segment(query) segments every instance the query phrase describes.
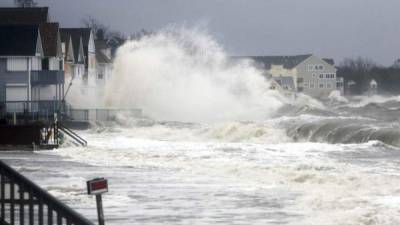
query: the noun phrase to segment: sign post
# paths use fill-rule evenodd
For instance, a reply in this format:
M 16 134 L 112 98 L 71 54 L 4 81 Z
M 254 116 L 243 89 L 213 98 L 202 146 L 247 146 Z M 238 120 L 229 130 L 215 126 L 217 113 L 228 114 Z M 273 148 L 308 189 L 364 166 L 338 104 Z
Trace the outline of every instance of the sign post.
M 99 225 L 104 225 L 104 216 L 102 202 L 102 196 L 101 194 L 108 192 L 108 182 L 106 179 L 102 178 L 98 178 L 91 180 L 87 181 L 87 187 L 88 195 L 95 195 L 96 197 L 97 210 L 98 214 L 98 219 Z

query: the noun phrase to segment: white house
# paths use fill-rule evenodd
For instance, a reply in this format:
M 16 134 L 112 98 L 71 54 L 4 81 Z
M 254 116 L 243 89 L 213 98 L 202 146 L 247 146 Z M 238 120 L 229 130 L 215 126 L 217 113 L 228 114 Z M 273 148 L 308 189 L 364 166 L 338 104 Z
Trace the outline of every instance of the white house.
M 248 57 L 259 63 L 261 63 L 263 67 L 270 76 L 275 77 L 292 77 L 294 81 L 294 89 L 299 92 L 304 92 L 304 93 L 314 97 L 327 97 L 332 91 L 337 89 L 336 70 L 333 59 L 322 59 L 310 54 L 308 55 L 284 56 L 260 56 Z
M 62 44 L 64 49 L 65 67 L 70 79 L 66 81 L 66 86 L 72 85 L 70 91 L 67 95 L 67 99 L 73 102 L 75 101 L 75 106 L 79 103 L 81 108 L 82 104 L 86 107 L 97 107 L 95 102 L 97 89 L 96 66 L 96 56 L 94 38 L 94 34 L 90 28 L 61 28 Z M 74 96 L 76 97 L 74 99 L 68 98 Z M 70 61 L 66 61 L 69 56 Z M 73 61 L 71 60 L 71 56 L 73 56 Z
M 50 46 L 58 41 L 51 42 L 48 39 L 45 44 L 52 49 L 44 50 L 44 43 L 39 29 L 39 25 L 0 25 L 0 103 L 3 112 L 42 111 L 51 114 L 58 110 L 58 107 L 63 95 L 62 88 L 64 81 L 64 72 L 58 67 L 61 63 L 55 63 L 57 56 L 57 46 Z M 54 32 L 55 35 L 57 30 L 50 32 L 43 32 L 48 34 Z M 56 40 L 57 35 L 52 37 Z
M 95 39 L 96 59 L 96 71 L 97 75 L 96 77 L 96 81 L 98 88 L 100 96 L 101 95 L 105 85 L 111 78 L 112 74 L 113 65 L 112 61 L 111 48 L 104 39 L 97 39 L 96 41 Z

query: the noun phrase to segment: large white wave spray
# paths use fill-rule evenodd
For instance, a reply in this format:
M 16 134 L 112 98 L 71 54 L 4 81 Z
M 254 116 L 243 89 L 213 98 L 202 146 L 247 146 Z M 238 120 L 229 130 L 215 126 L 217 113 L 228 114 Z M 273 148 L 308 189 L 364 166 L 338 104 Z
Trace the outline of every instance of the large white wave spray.
M 198 29 L 190 29 L 183 27 L 169 27 L 152 36 L 146 37 L 138 41 L 134 40 L 129 41 L 118 50 L 115 62 L 113 79 L 108 87 L 105 97 L 107 105 L 118 107 L 139 107 L 148 115 L 155 119 L 162 120 L 190 121 L 195 122 L 211 122 L 229 120 L 261 120 L 266 118 L 283 104 L 279 93 L 269 89 L 269 82 L 262 76 L 262 72 L 252 65 L 250 60 L 240 60 L 233 63 L 218 44 L 205 31 Z

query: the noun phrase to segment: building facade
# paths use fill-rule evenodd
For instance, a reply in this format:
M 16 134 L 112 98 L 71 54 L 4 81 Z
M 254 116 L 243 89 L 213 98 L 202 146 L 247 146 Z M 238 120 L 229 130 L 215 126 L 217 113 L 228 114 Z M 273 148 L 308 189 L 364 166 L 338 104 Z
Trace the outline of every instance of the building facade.
M 0 8 L 0 46 L 0 99 L 6 111 L 41 111 L 52 114 L 51 113 L 59 110 L 63 99 L 64 75 L 60 36 L 58 23 L 52 23 L 49 19 L 48 7 L 34 7 L 32 8 Z
M 60 28 L 61 33 L 64 59 L 65 60 L 64 67 L 68 72 L 66 76 L 68 78 L 65 86 L 69 91 L 67 94 L 67 99 L 75 106 L 82 107 L 83 105 L 86 107 L 96 107 L 96 103 L 95 101 L 97 93 L 96 54 L 94 39 L 94 34 L 90 28 Z
M 331 59 L 322 59 L 310 54 L 311 55 L 281 56 L 262 56 L 248 57 L 261 64 L 266 73 L 274 79 L 288 80 L 290 76 L 294 82 L 294 86 L 293 90 L 297 92 L 301 92 L 314 97 L 323 98 L 328 96 L 332 91 L 337 90 L 337 86 L 336 69 L 334 65 L 334 61 Z
M 64 73 L 58 69 L 52 70 L 49 57 L 45 55 L 43 39 L 40 34 L 39 25 L 0 25 L 0 108 L 2 113 L 6 113 L 30 111 L 43 111 L 50 110 L 52 113 L 56 107 L 57 109 L 62 99 L 62 88 L 64 80 Z M 47 61 L 50 64 L 46 65 Z

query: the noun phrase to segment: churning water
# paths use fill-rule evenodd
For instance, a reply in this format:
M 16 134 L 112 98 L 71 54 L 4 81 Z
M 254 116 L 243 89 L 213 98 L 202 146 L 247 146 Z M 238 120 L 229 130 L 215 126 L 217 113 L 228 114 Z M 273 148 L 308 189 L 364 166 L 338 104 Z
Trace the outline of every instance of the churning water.
M 85 180 L 96 177 L 109 178 L 110 192 L 104 196 L 105 214 L 108 224 L 273 224 L 308 225 L 312 224 L 337 225 L 400 225 L 400 173 L 399 128 L 400 98 L 379 96 L 348 99 L 332 96 L 331 102 L 323 104 L 305 96 L 300 96 L 295 100 L 287 99 L 268 89 L 268 83 L 249 61 L 230 63 L 220 47 L 207 35 L 195 30 L 181 29 L 167 29 L 159 34 L 139 41 L 132 41 L 123 46 L 117 56 L 115 77 L 107 96 L 107 104 L 118 107 L 141 107 L 149 118 L 134 118 L 128 115 L 120 115 L 114 123 L 96 127 L 79 133 L 90 142 L 87 148 L 69 146 L 53 151 L 30 153 L 12 152 L 0 154 L 1 158 L 5 160 L 71 206 L 95 221 L 96 215 L 94 199 L 85 194 Z

